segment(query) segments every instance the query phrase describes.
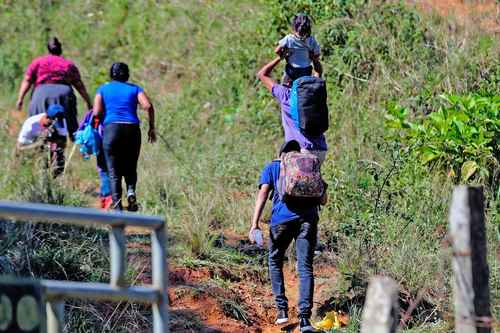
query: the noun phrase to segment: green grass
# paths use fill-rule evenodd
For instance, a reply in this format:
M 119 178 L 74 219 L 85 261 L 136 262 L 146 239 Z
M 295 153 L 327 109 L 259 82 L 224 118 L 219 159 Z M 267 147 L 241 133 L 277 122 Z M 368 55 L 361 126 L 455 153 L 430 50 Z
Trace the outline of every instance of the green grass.
M 266 161 L 273 159 L 282 138 L 278 106 L 253 76 L 258 68 L 273 56 L 273 45 L 288 30 L 287 21 L 297 11 L 306 11 L 314 17 L 314 33 L 323 47 L 323 63 L 329 91 L 331 129 L 326 133 L 330 149 L 322 171 L 330 186 L 330 202 L 321 213 L 321 237 L 336 256 L 338 268 L 347 281 L 343 289 L 347 295 L 353 277 L 364 281 L 373 273 L 392 275 L 413 296 L 423 289 L 427 299 L 443 314 L 451 313 L 449 249 L 442 245 L 453 181 L 442 173 L 416 163 L 398 140 L 387 138 L 384 124 L 387 106 L 393 103 L 406 107 L 413 115 L 420 116 L 437 110 L 440 94 L 498 96 L 500 76 L 498 36 L 484 34 L 470 26 L 467 31 L 447 19 L 423 14 L 396 2 L 276 0 L 270 1 L 136 1 L 40 1 L 35 4 L 23 0 L 0 3 L 0 79 L 3 89 L 0 100 L 0 168 L 0 198 L 60 203 L 70 205 L 90 205 L 94 198 L 87 193 L 97 186 L 97 175 L 92 161 L 84 162 L 74 155 L 65 179 L 47 182 L 28 158 L 13 166 L 11 156 L 15 139 L 6 133 L 8 111 L 12 109 L 23 71 L 33 57 L 43 53 L 47 36 L 56 34 L 63 43 L 64 54 L 76 62 L 91 93 L 106 80 L 109 66 L 115 61 L 126 61 L 131 67 L 131 80 L 145 87 L 157 110 L 157 128 L 162 138 L 155 146 L 144 143 L 139 164 L 138 194 L 144 213 L 167 215 L 172 259 L 184 264 L 222 265 L 228 263 L 242 275 L 255 264 L 231 252 L 214 249 L 212 242 L 223 229 L 246 234 L 250 222 L 259 172 Z M 496 259 L 500 243 L 498 200 L 487 194 L 487 209 L 492 305 L 500 302 L 500 272 Z M 448 332 L 447 322 L 415 326 L 407 332 Z M 72 319 L 73 328 L 83 324 L 84 319 Z M 357 331 L 355 319 L 346 332 Z M 492 309 L 497 318 L 500 314 L 498 305 Z M 359 319 L 358 309 L 350 315 Z M 79 318 L 76 310 L 70 318 Z

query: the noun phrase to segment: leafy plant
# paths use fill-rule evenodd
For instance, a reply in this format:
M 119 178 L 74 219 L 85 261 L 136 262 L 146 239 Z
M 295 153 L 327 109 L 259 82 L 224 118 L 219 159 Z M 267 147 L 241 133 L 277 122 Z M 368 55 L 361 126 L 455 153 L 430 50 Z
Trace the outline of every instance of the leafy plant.
M 390 105 L 386 117 L 386 126 L 392 130 L 392 139 L 403 141 L 408 150 L 412 152 L 422 164 L 438 168 L 445 171 L 458 182 L 474 181 L 479 183 L 492 182 L 498 172 L 499 164 L 499 151 L 500 122 L 498 118 L 500 111 L 500 96 L 484 97 L 477 95 L 441 95 L 442 105 L 432 113 L 411 119 L 411 113 L 409 109 L 396 105 Z

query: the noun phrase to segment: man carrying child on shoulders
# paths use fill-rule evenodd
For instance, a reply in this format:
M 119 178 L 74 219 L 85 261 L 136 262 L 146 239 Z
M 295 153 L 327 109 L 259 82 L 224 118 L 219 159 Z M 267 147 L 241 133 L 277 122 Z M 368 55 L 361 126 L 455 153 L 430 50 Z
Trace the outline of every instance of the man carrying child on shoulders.
M 322 69 L 319 59 L 320 53 L 320 46 L 311 35 L 311 24 L 307 15 L 299 14 L 292 19 L 292 34 L 288 35 L 279 42 L 276 52 L 279 56 L 265 65 L 258 71 L 257 76 L 280 104 L 282 125 L 285 137 L 285 142 L 279 152 L 278 159 L 271 162 L 264 168 L 261 174 L 255 208 L 249 235 L 250 241 L 255 242 L 260 230 L 259 222 L 267 199 L 271 194 L 272 202 L 272 212 L 269 237 L 269 269 L 273 293 L 277 309 L 277 317 L 276 324 L 280 325 L 288 322 L 288 301 L 285 295 L 285 287 L 283 273 L 283 264 L 285 253 L 291 242 L 295 240 L 297 256 L 297 269 L 299 276 L 299 324 L 300 332 L 317 332 L 310 322 L 314 289 L 313 260 L 318 238 L 319 205 L 326 204 L 326 184 L 321 177 L 320 166 L 324 162 L 328 148 L 324 133 L 328 128 L 327 94 L 325 81 L 321 79 Z M 286 59 L 285 74 L 280 84 L 270 76 L 272 72 L 282 59 Z M 316 75 L 312 76 L 314 70 Z
M 274 160 L 266 165 L 262 171 L 259 183 L 259 189 L 249 235 L 250 241 L 255 242 L 254 236 L 256 230 L 260 230 L 259 222 L 267 200 L 271 194 L 272 202 L 272 212 L 269 235 L 269 269 L 272 289 L 277 309 L 277 315 L 276 324 L 280 325 L 288 322 L 288 300 L 285 294 L 285 286 L 283 272 L 283 264 L 286 250 L 294 239 L 296 244 L 297 269 L 300 283 L 299 290 L 299 320 L 300 332 L 317 332 L 312 326 L 310 322 L 313 304 L 314 282 L 313 265 L 314 251 L 317 240 L 318 206 L 326 204 L 326 185 L 321 178 L 318 157 L 308 153 L 300 153 L 301 148 L 297 141 L 293 140 L 283 144 L 278 155 L 280 159 Z
M 257 76 L 276 99 L 280 105 L 281 111 L 281 119 L 285 137 L 285 141 L 296 140 L 300 145 L 301 150 L 310 152 L 317 156 L 321 163 L 325 161 L 326 153 L 328 148 L 324 134 L 320 131 L 307 132 L 300 129 L 297 125 L 297 119 L 295 119 L 291 104 L 292 82 L 290 81 L 280 84 L 270 76 L 272 71 L 282 59 L 279 56 L 267 64 L 258 71 Z M 326 110 L 326 121 L 321 122 L 328 127 L 328 116 Z M 326 103 L 326 90 L 324 98 Z M 297 79 L 297 81 L 305 78 L 305 77 Z

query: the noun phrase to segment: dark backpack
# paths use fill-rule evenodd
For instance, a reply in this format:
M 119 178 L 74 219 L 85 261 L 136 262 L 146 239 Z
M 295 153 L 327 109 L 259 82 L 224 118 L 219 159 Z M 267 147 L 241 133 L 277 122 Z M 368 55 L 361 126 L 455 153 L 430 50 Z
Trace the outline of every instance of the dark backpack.
M 325 81 L 319 78 L 311 76 L 304 76 L 295 80 L 292 85 L 290 99 L 290 108 L 291 116 L 295 123 L 297 128 L 304 134 L 314 136 L 320 135 L 326 131 L 329 126 L 326 85 Z

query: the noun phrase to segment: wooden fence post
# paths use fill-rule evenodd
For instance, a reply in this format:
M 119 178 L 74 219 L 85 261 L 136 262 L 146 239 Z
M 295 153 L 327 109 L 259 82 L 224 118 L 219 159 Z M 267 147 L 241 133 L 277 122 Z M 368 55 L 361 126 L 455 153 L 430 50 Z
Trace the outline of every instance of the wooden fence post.
M 397 330 L 399 319 L 399 287 L 395 281 L 388 277 L 376 276 L 371 279 L 368 287 L 367 294 L 362 316 L 361 333 L 393 333 Z
M 489 270 L 487 260 L 487 253 L 484 208 L 484 198 L 482 188 L 459 186 L 453 192 L 452 201 L 449 218 L 449 234 L 453 250 L 452 264 L 454 276 L 455 331 L 459 333 L 490 333 L 492 324 L 490 307 L 489 284 Z

